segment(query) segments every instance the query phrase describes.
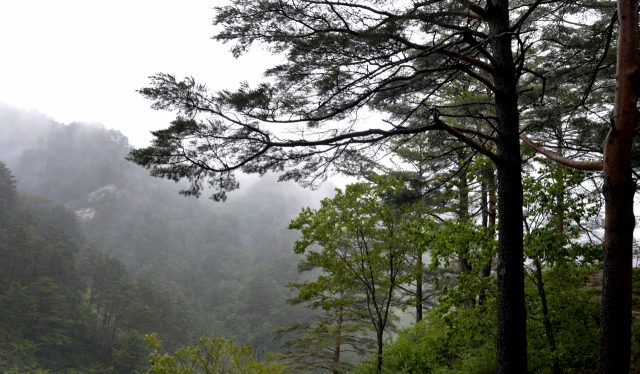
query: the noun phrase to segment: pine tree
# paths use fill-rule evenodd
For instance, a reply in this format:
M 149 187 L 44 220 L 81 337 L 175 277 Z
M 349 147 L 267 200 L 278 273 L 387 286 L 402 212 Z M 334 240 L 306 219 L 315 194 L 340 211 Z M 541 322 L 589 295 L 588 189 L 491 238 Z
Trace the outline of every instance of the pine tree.
M 364 299 L 357 291 L 351 290 L 347 291 L 342 290 L 335 294 L 330 294 L 336 289 L 325 287 L 318 287 L 318 282 L 310 281 L 308 282 L 290 282 L 288 287 L 298 292 L 297 296 L 286 300 L 289 305 L 303 305 L 309 309 L 305 323 L 297 323 L 274 330 L 274 340 L 282 341 L 278 346 L 285 349 L 284 353 L 278 355 L 278 359 L 284 362 L 287 369 L 293 371 L 316 372 L 323 372 L 328 370 L 336 374 L 350 372 L 354 367 L 349 358 L 356 356 L 362 356 L 374 348 L 375 342 L 368 336 L 372 329 Z M 303 260 L 298 263 L 298 269 L 300 273 L 312 272 L 323 269 L 309 261 Z
M 543 96 L 544 77 L 530 67 L 530 50 L 544 33 L 530 31 L 546 29 L 558 23 L 568 25 L 564 18 L 549 23 L 547 14 L 580 14 L 576 3 L 519 2 L 514 5 L 505 0 L 473 2 L 442 1 L 411 4 L 381 3 L 266 1 L 256 3 L 237 1 L 217 9 L 215 23 L 223 28 L 215 38 L 224 42 L 235 42 L 232 51 L 238 57 L 254 43 L 262 43 L 273 52 L 285 54 L 285 61 L 265 72 L 273 81 L 251 89 L 246 83 L 237 90 L 210 94 L 205 86 L 189 78 L 179 82 L 170 74 L 158 74 L 152 78 L 152 86 L 141 90 L 143 95 L 154 101 L 153 108 L 175 110 L 179 116 L 168 129 L 156 132 L 152 146 L 130 152 L 129 159 L 152 170 L 151 175 L 177 180 L 184 177 L 192 183 L 185 195 L 199 195 L 205 181 L 218 190 L 212 197 L 217 200 L 226 198 L 225 192 L 239 187 L 233 175 L 235 171 L 263 174 L 269 171 L 284 171 L 281 180 L 295 180 L 306 186 L 314 186 L 336 170 L 334 166 L 365 154 L 375 155 L 391 137 L 441 130 L 495 163 L 497 174 L 498 237 L 498 373 L 526 372 L 526 326 L 523 269 L 521 160 L 519 138 L 521 130 L 520 113 L 530 111 Z M 357 124 L 361 111 L 392 105 L 399 102 L 407 103 L 411 107 L 403 119 L 386 118 L 384 126 L 361 131 Z M 461 100 L 450 106 L 451 87 L 468 86 L 470 92 L 490 91 L 492 96 L 460 95 Z M 486 122 L 492 130 L 467 127 L 462 118 Z M 496 145 L 490 152 L 485 145 L 489 140 Z M 279 132 L 283 124 L 291 125 L 289 131 Z M 414 115 L 423 120 L 410 122 Z

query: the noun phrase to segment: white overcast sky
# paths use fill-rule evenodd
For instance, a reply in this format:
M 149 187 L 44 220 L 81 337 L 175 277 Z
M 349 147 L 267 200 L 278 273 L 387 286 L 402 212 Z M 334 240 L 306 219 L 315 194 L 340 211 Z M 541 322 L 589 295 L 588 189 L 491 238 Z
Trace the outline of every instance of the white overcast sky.
M 272 56 L 258 46 L 247 55 L 234 59 L 228 51 L 230 47 L 209 39 L 217 32 L 212 23 L 215 6 L 224 4 L 224 0 L 128 0 L 76 0 L 0 0 L 0 101 L 24 109 L 36 109 L 62 123 L 77 121 L 100 122 L 108 128 L 119 129 L 135 147 L 147 146 L 151 138 L 149 131 L 167 127 L 175 115 L 150 109 L 150 102 L 135 92 L 149 83 L 149 76 L 160 72 L 173 74 L 180 78 L 190 75 L 213 90 L 237 88 L 239 83 L 246 80 L 253 85 L 261 80 L 264 69 L 280 61 L 279 57 Z

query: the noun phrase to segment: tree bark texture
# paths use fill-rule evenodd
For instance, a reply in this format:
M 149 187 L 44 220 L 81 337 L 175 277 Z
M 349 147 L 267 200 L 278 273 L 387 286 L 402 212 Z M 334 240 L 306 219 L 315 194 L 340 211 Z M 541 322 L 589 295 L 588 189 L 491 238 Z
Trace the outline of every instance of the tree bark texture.
M 638 93 L 640 82 L 640 61 L 638 49 L 638 0 L 618 0 L 619 31 L 617 55 L 617 76 L 614 115 L 611 128 L 605 141 L 603 167 L 603 192 L 605 200 L 605 220 L 604 265 L 600 339 L 597 373 L 629 373 L 630 364 L 632 287 L 632 244 L 635 219 L 633 208 L 633 200 L 636 187 L 632 179 L 631 164 L 631 150 L 636 124 L 638 120 Z
M 495 107 L 497 119 L 496 147 L 499 160 L 497 168 L 498 212 L 499 216 L 498 227 L 498 262 L 497 269 L 498 291 L 497 366 L 497 374 L 527 373 L 526 338 L 526 313 L 524 295 L 523 240 L 523 198 L 519 136 L 519 117 L 516 87 L 516 76 L 511 43 L 511 35 L 509 29 L 509 15 L 508 0 L 493 0 L 488 3 L 490 34 L 496 36 L 491 38 L 491 45 L 497 65 L 493 74 L 495 91 Z

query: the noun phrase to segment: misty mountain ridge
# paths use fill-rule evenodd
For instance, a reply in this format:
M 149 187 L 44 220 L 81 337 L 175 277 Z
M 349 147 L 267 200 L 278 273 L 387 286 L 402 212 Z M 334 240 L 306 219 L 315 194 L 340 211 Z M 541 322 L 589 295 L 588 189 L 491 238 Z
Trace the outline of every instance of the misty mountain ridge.
M 119 130 L 108 129 L 99 123 L 73 123 L 66 125 L 58 123 L 44 114 L 34 110 L 28 111 L 15 108 L 0 102 L 0 158 L 13 172 L 18 182 L 18 187 L 40 194 L 48 195 L 65 204 L 74 211 L 81 211 L 79 218 L 87 219 L 90 211 L 94 211 L 97 202 L 106 198 L 121 198 L 132 197 L 159 188 L 175 194 L 175 200 L 189 204 L 194 200 L 217 212 L 222 212 L 240 209 L 248 203 L 254 203 L 261 197 L 280 200 L 281 208 L 273 214 L 284 214 L 287 220 L 297 215 L 302 207 L 318 205 L 319 199 L 333 195 L 333 186 L 329 181 L 318 191 L 311 191 L 298 186 L 292 182 L 277 182 L 277 176 L 269 174 L 262 177 L 239 175 L 240 189 L 229 194 L 227 202 L 219 204 L 213 203 L 206 198 L 214 192 L 206 189 L 200 199 L 179 197 L 178 192 L 188 187 L 186 181 L 176 182 L 149 177 L 148 171 L 124 160 L 131 147 L 127 138 Z M 52 169 L 59 173 L 65 172 L 65 182 L 46 171 Z M 254 206 L 246 212 L 256 212 Z M 99 143 L 99 147 L 92 146 Z
M 299 257 L 291 250 L 300 233 L 287 230 L 288 222 L 307 206 L 317 207 L 321 198 L 333 195 L 333 187 L 327 183 L 319 192 L 303 189 L 292 182 L 278 183 L 276 175 L 267 175 L 261 178 L 240 176 L 241 189 L 229 194 L 227 202 L 217 203 L 205 198 L 183 197 L 177 193 L 187 185 L 150 177 L 148 171 L 125 160 L 131 146 L 123 134 L 97 123 L 75 123 L 63 125 L 36 111 L 25 111 L 0 103 L 0 158 L 12 172 L 19 188 L 38 194 L 52 197 L 74 213 L 81 223 L 89 241 L 97 244 L 101 250 L 123 261 L 133 279 L 149 277 L 166 289 L 173 298 L 184 300 L 190 311 L 189 330 L 192 337 L 213 333 L 275 352 L 277 343 L 271 342 L 271 329 L 309 318 L 308 311 L 288 306 L 284 300 L 293 295 L 284 285 L 299 278 L 296 267 Z M 203 191 L 203 197 L 210 195 L 212 191 Z

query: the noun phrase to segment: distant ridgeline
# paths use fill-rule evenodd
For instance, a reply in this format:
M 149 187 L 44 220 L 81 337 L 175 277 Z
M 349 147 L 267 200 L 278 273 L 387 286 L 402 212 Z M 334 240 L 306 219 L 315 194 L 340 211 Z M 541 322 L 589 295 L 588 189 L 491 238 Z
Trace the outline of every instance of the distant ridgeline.
M 62 125 L 38 112 L 28 112 L 0 105 L 0 220 L 0 373 L 12 368 L 37 368 L 60 372 L 66 369 L 91 370 L 112 367 L 119 373 L 141 370 L 147 363 L 143 334 L 159 332 L 168 351 L 193 342 L 204 334 L 221 336 L 275 352 L 277 343 L 271 341 L 271 331 L 278 327 L 309 318 L 309 311 L 289 306 L 284 300 L 292 295 L 284 285 L 299 278 L 295 265 L 298 259 L 291 250 L 298 233 L 285 230 L 289 221 L 304 206 L 316 203 L 318 198 L 289 184 L 276 184 L 273 178 L 263 179 L 223 204 L 179 196 L 176 183 L 151 178 L 145 170 L 124 160 L 130 148 L 127 138 L 118 131 L 106 129 L 103 125 L 78 123 Z

